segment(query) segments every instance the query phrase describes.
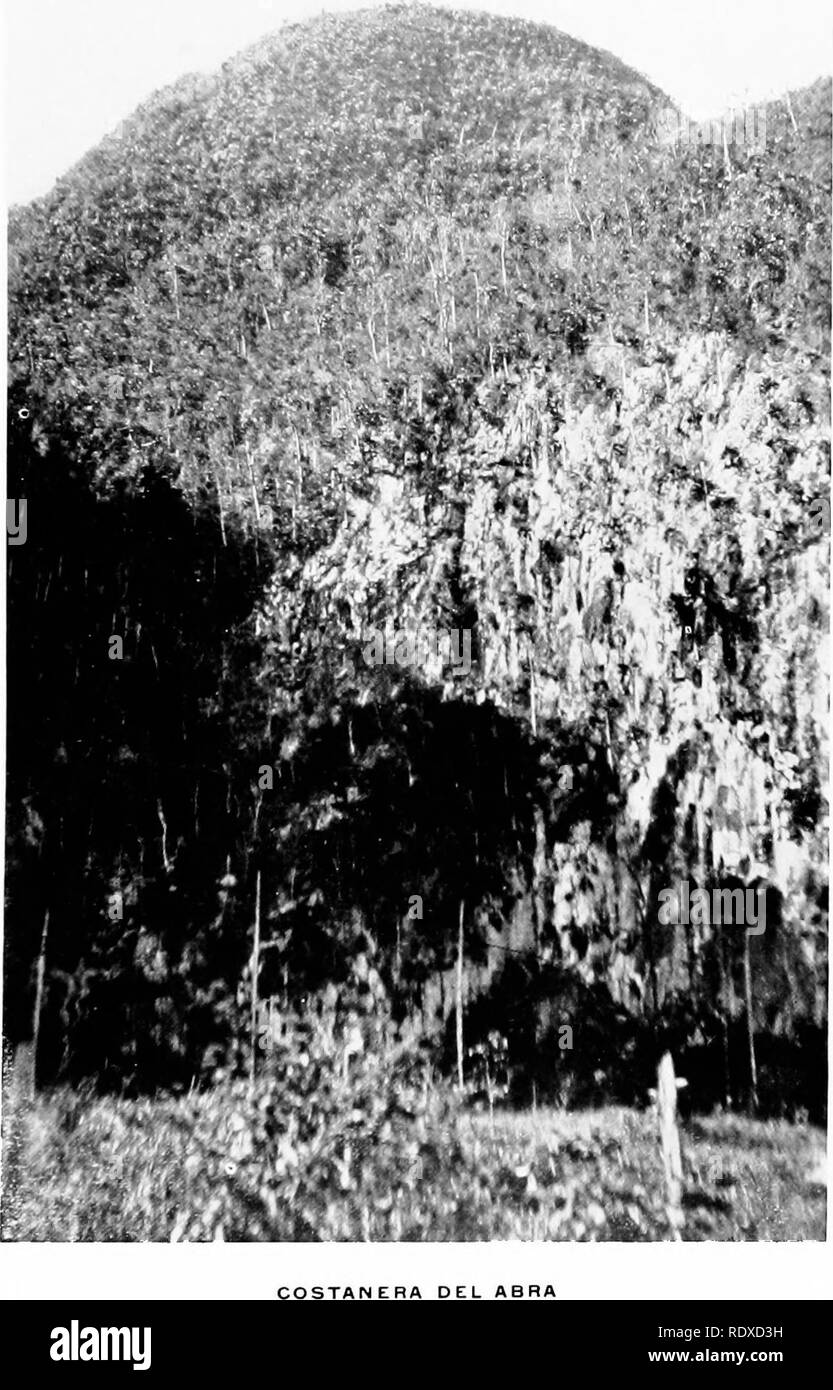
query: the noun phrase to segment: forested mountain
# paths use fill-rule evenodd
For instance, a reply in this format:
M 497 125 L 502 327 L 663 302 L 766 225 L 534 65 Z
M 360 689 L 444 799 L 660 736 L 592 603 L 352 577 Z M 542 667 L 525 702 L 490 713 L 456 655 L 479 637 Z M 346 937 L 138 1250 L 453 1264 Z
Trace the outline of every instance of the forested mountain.
M 45 942 L 39 1073 L 133 1090 L 185 1083 L 246 1055 L 257 884 L 265 942 L 261 992 L 301 1005 L 328 985 L 356 989 L 357 961 L 391 1011 L 450 1044 L 455 962 L 462 939 L 468 1044 L 499 1028 L 520 1080 L 561 1095 L 630 1094 L 663 1038 L 701 1067 L 704 1102 L 752 1095 L 750 1041 L 756 1042 L 761 1106 L 820 1108 L 825 1089 L 828 529 L 829 416 L 830 88 L 826 81 L 767 107 L 765 149 L 666 139 L 668 99 L 619 62 L 549 28 L 518 21 L 402 5 L 288 27 L 204 79 L 187 79 L 156 96 L 36 203 L 11 214 L 9 496 L 28 500 L 26 544 L 9 546 L 6 1037 L 29 1038 L 41 944 Z M 682 880 L 703 888 L 766 889 L 766 930 L 661 924 L 660 893 Z M 469 632 L 472 663 L 409 659 L 414 633 Z M 370 664 L 368 640 L 382 631 L 405 636 L 401 663 Z M 566 1022 L 576 1035 L 568 1056 L 556 1040 Z

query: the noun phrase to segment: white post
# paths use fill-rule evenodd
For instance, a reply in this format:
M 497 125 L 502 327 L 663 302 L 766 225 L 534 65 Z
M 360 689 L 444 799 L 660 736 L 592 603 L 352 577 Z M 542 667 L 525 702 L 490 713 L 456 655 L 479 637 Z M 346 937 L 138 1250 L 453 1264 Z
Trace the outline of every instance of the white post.
M 671 1052 L 664 1052 L 658 1067 L 657 1106 L 661 1147 L 665 1176 L 666 1196 L 666 1210 L 676 1241 L 681 1238 L 680 1233 L 683 1225 L 682 1198 L 682 1166 L 679 1133 L 676 1117 L 677 1085 Z

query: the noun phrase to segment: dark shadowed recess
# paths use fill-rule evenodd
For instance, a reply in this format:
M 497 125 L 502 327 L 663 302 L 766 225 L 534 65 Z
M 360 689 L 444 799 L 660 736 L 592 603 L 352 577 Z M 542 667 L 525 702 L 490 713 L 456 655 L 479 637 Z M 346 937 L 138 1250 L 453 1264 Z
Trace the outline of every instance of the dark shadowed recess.
M 170 1047 L 171 1017 L 144 957 L 165 937 L 165 954 L 185 941 L 196 920 L 216 915 L 216 886 L 233 832 L 235 805 L 230 769 L 236 732 L 224 706 L 229 684 L 248 680 L 249 616 L 263 585 L 252 545 L 227 525 L 224 544 L 213 504 L 189 501 L 159 470 L 125 480 L 102 496 L 73 463 L 72 440 L 35 446 L 13 412 L 8 493 L 28 501 L 28 541 L 8 550 L 8 823 L 5 1032 L 12 1043 L 32 1034 L 34 960 L 48 910 L 48 965 L 39 1061 L 42 1076 L 95 1074 L 119 1086 L 144 1069 L 150 1082 L 177 1074 Z M 171 980 L 171 1008 L 182 990 Z M 113 906 L 114 894 L 121 894 L 121 918 Z M 201 1030 L 198 1008 L 191 1028 Z M 144 941 L 152 922 L 155 941 Z

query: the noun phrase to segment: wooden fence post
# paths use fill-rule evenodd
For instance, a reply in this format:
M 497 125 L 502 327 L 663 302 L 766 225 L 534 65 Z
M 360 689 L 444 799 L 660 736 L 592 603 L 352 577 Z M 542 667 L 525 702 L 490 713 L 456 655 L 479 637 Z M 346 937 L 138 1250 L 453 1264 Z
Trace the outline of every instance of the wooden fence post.
M 677 1085 L 671 1052 L 665 1052 L 659 1062 L 657 1088 L 657 1105 L 660 1141 L 664 1170 L 666 1194 L 666 1211 L 675 1239 L 679 1241 L 684 1221 L 682 1206 L 682 1192 L 683 1180 L 680 1141 L 676 1115 L 677 1103 Z

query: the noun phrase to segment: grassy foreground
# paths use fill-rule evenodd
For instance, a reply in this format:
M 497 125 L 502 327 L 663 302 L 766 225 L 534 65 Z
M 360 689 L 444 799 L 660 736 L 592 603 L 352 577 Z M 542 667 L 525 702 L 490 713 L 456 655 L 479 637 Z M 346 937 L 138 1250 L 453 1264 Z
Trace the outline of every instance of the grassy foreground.
M 185 1097 L 134 1101 L 77 1097 L 61 1090 L 5 1113 L 3 1238 L 34 1241 L 321 1240 L 481 1241 L 485 1240 L 646 1241 L 670 1239 L 653 1113 L 612 1107 L 593 1111 L 479 1112 L 461 1107 L 445 1088 L 420 1086 L 407 1077 L 386 1085 L 367 1062 L 360 1085 L 333 1076 L 310 1103 L 300 1086 L 289 1104 L 286 1079 L 260 1081 L 253 1095 L 241 1081 Z M 685 1240 L 824 1240 L 825 1190 L 818 1169 L 825 1140 L 820 1131 L 801 1125 L 718 1116 L 683 1123 Z

